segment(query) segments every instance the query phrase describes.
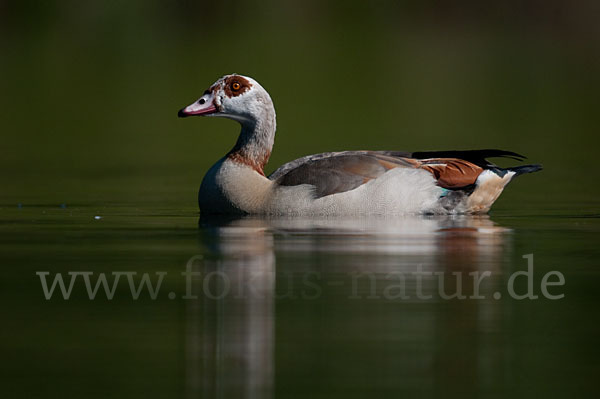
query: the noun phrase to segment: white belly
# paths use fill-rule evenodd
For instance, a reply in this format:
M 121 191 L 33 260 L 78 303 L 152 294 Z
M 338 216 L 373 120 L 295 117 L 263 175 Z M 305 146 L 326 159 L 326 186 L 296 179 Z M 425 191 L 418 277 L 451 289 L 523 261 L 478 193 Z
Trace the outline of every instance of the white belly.
M 276 188 L 273 196 L 269 202 L 267 213 L 280 214 L 319 215 L 387 215 L 416 214 L 436 211 L 442 189 L 436 185 L 434 179 L 427 171 L 413 169 L 397 168 L 387 172 L 378 178 L 370 181 L 353 190 L 330 195 L 315 199 L 311 185 L 305 185 L 288 187 L 280 186 Z

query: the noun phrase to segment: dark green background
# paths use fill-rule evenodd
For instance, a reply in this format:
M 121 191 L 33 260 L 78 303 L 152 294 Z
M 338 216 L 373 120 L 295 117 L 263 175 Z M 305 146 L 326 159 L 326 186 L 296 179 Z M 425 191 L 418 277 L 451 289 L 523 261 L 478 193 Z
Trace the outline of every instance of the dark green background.
M 0 1 L 0 249 L 2 265 L 1 397 L 213 397 L 241 397 L 246 370 L 228 358 L 195 374 L 189 361 L 194 343 L 220 341 L 234 348 L 249 335 L 242 318 L 253 316 L 241 305 L 231 305 L 234 312 L 211 316 L 211 304 L 166 299 L 133 301 L 123 285 L 113 301 L 86 299 L 81 287 L 71 300 L 44 300 L 36 271 L 169 271 L 163 292 L 184 290 L 178 275 L 192 255 L 251 264 L 273 253 L 278 277 L 276 291 L 287 285 L 280 275 L 319 270 L 324 282 L 337 280 L 352 271 L 410 270 L 421 263 L 440 271 L 491 269 L 497 273 L 496 286 L 523 266 L 522 254 L 533 253 L 542 272 L 559 270 L 566 276 L 565 300 L 410 303 L 345 299 L 348 292 L 336 287 L 315 301 L 277 300 L 268 323 L 273 329 L 273 384 L 265 388 L 264 397 L 525 397 L 594 393 L 599 366 L 597 349 L 598 213 L 597 162 L 600 78 L 600 3 L 594 1 L 422 2 L 363 1 Z M 305 228 L 296 236 L 262 220 L 257 226 L 276 231 L 256 239 L 255 230 L 233 237 L 198 227 L 197 190 L 204 172 L 234 144 L 239 126 L 223 119 L 176 119 L 177 110 L 195 100 L 220 76 L 234 72 L 255 78 L 271 93 L 278 115 L 278 134 L 268 173 L 282 163 L 307 154 L 348 149 L 421 150 L 496 148 L 516 151 L 545 166 L 544 172 L 523 176 L 510 185 L 494 207 L 487 222 L 509 231 L 495 241 L 479 235 L 387 238 L 337 235 L 335 222 L 329 239 L 320 228 Z M 218 333 L 219 320 L 232 324 L 233 330 Z M 478 219 L 444 224 L 478 226 Z M 398 255 L 397 246 L 415 249 Z M 222 248 L 247 248 L 233 254 Z M 198 323 L 199 335 L 188 334 Z M 291 285 L 303 284 L 297 274 Z
M 234 72 L 254 77 L 272 94 L 278 115 L 278 134 L 269 170 L 298 156 L 325 151 L 353 149 L 425 150 L 430 149 L 499 148 L 517 151 L 546 166 L 546 172 L 529 179 L 518 188 L 536 187 L 527 194 L 543 191 L 544 197 L 574 196 L 579 200 L 592 201 L 596 187 L 589 184 L 598 140 L 596 133 L 600 68 L 597 2 L 509 2 L 485 6 L 476 1 L 453 5 L 435 2 L 402 5 L 395 2 L 295 2 L 291 1 L 161 2 L 153 1 L 99 2 L 82 1 L 38 2 L 1 2 L 2 61 L 1 66 L 2 184 L 6 198 L 13 202 L 40 201 L 71 202 L 88 197 L 137 202 L 142 193 L 194 206 L 194 195 L 204 171 L 233 145 L 238 129 L 234 122 L 219 120 L 177 120 L 176 111 L 199 97 L 219 76 Z

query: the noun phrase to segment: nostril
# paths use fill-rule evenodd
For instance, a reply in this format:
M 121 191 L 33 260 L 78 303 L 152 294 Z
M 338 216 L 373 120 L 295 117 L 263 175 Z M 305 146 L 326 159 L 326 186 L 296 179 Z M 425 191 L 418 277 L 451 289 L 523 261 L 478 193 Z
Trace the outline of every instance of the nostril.
M 201 98 L 203 99 L 199 99 L 199 104 L 203 105 L 205 103 L 205 99 Z

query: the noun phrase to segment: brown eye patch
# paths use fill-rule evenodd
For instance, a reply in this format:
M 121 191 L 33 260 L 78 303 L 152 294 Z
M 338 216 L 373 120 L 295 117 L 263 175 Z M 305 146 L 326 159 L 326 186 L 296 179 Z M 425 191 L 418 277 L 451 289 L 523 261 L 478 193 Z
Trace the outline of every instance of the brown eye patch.
M 226 95 L 231 98 L 232 97 L 238 96 L 249 90 L 253 85 L 246 79 L 241 76 L 237 75 L 233 75 L 226 78 L 224 84 L 224 90 Z

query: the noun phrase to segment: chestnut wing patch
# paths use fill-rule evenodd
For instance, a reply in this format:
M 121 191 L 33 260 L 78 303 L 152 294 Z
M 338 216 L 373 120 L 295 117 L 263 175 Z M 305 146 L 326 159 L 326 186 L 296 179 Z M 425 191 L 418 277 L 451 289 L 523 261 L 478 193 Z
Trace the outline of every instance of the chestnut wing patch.
M 433 159 L 418 160 L 421 163 L 420 168 L 428 171 L 435 177 L 439 186 L 449 189 L 457 189 L 469 186 L 475 183 L 477 179 L 482 172 L 483 168 L 470 162 L 461 159 L 443 158 Z

